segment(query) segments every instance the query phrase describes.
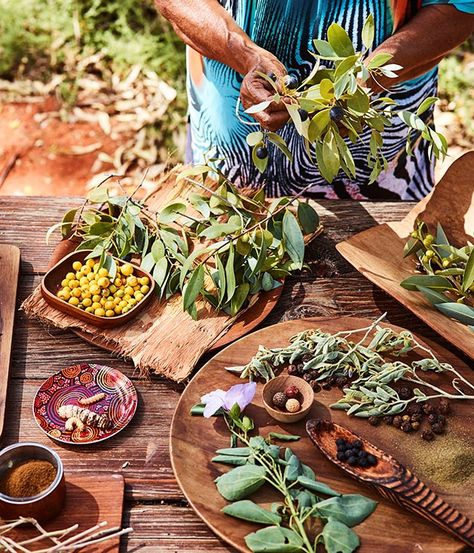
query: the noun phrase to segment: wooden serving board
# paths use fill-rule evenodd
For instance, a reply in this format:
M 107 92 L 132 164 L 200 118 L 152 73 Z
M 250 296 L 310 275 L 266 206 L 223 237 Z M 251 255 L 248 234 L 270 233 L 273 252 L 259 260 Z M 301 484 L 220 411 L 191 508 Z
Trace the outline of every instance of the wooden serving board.
M 224 465 L 211 463 L 216 450 L 229 445 L 228 431 L 220 417 L 208 419 L 190 416 L 190 409 L 206 393 L 218 388 L 226 390 L 232 385 L 243 382 L 223 369 L 228 366 L 245 365 L 256 352 L 260 344 L 270 347 L 284 346 L 292 335 L 309 328 L 318 328 L 333 333 L 337 331 L 361 328 L 372 323 L 366 319 L 343 317 L 306 319 L 285 322 L 260 330 L 241 339 L 220 352 L 205 365 L 190 382 L 180 400 L 173 419 L 171 431 L 171 460 L 176 477 L 185 495 L 197 513 L 216 534 L 240 551 L 246 551 L 244 536 L 256 530 L 258 525 L 232 519 L 219 511 L 227 503 L 217 492 L 214 479 L 229 469 Z M 261 392 L 263 384 L 259 383 L 254 401 L 247 411 L 263 435 L 271 431 L 299 434 L 302 440 L 288 444 L 302 460 L 312 468 L 321 480 L 345 493 L 362 493 L 380 502 L 375 513 L 355 529 L 361 539 L 361 553 L 405 553 L 409 552 L 454 553 L 463 550 L 463 544 L 437 527 L 383 498 L 364 484 L 357 483 L 331 462 L 312 444 L 305 431 L 306 420 L 293 424 L 280 424 L 269 417 L 262 405 Z M 308 418 L 325 418 L 343 425 L 370 441 L 410 468 L 436 492 L 467 516 L 474 517 L 474 475 L 446 484 L 433 477 L 438 467 L 454 462 L 448 446 L 454 442 L 468 445 L 463 451 L 463 455 L 474 456 L 474 411 L 470 402 L 452 402 L 453 413 L 449 418 L 447 434 L 428 443 L 422 440 L 419 434 L 405 434 L 400 430 L 384 424 L 373 428 L 365 420 L 347 416 L 344 412 L 329 410 L 329 405 L 341 397 L 341 390 L 334 388 L 329 391 L 318 392 Z M 432 342 L 419 340 L 434 351 L 444 361 L 454 364 L 458 371 L 472 380 L 474 373 L 453 354 Z M 268 504 L 277 499 L 266 487 L 251 497 L 260 504 Z M 433 375 L 438 383 L 447 382 L 445 375 Z
M 336 246 L 339 252 L 363 275 L 397 300 L 454 345 L 474 359 L 474 333 L 465 325 L 442 314 L 420 293 L 407 290 L 400 286 L 400 282 L 414 273 L 415 263 L 413 257 L 403 259 L 403 248 L 418 216 L 429 225 L 430 229 L 435 231 L 437 222 L 441 223 L 450 242 L 457 247 L 474 240 L 474 151 L 465 154 L 452 165 L 430 195 L 416 205 L 406 217 L 400 222 L 378 225 L 356 235 Z
M 63 511 L 58 517 L 44 525 L 45 529 L 50 531 L 68 528 L 74 524 L 79 524 L 78 532 L 83 531 L 103 521 L 108 523 L 106 528 L 121 527 L 124 495 L 124 480 L 122 475 L 116 474 L 85 475 L 81 474 L 66 474 L 66 501 Z M 85 548 L 83 553 L 119 553 L 120 547 L 120 537 L 96 545 Z M 15 538 L 27 539 L 38 534 L 29 528 L 16 531 Z M 45 546 L 52 544 L 46 541 L 38 543 Z
M 0 244 L 0 266 L 2 270 L 2 278 L 0 278 L 0 437 L 2 436 L 4 425 L 6 400 L 9 376 L 10 359 L 16 306 L 16 296 L 20 262 L 20 251 L 18 247 L 12 245 Z

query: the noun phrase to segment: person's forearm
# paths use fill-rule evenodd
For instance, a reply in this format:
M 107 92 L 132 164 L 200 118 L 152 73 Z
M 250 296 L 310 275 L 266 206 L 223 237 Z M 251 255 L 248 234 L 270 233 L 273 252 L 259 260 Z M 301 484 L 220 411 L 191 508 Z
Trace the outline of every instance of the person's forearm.
M 255 66 L 262 51 L 244 32 L 237 24 L 228 12 L 215 0 L 155 0 L 155 4 L 164 17 L 170 21 L 176 32 L 184 42 L 206 57 L 222 62 L 241 74 L 245 74 L 251 67 Z
M 377 78 L 377 82 L 385 88 L 389 88 L 394 85 L 416 77 L 435 67 L 444 56 L 454 48 L 466 40 L 474 30 L 474 16 L 460 11 L 450 5 L 426 6 L 410 21 L 378 47 L 371 56 L 382 52 L 390 53 L 393 57 L 390 62 L 402 66 L 401 70 L 397 71 L 398 77 L 393 79 L 383 77 Z

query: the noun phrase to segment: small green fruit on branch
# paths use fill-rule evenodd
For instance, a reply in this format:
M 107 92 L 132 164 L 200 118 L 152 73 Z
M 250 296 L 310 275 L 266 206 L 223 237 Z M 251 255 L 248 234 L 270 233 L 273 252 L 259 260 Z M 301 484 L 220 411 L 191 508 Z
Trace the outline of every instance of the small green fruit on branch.
M 474 327 L 474 245 L 470 244 L 458 248 L 451 245 L 442 226 L 438 223 L 435 236 L 429 232 L 427 225 L 422 221 L 418 220 L 404 248 L 404 257 L 413 257 L 417 260 L 416 267 L 418 274 L 414 274 L 401 282 L 401 286 L 408 290 L 421 292 L 434 308 L 446 315 L 464 324 Z
M 369 150 L 367 164 L 371 169 L 370 180 L 371 184 L 388 165 L 383 153 L 383 131 L 392 124 L 393 117 L 397 114 L 410 130 L 408 134 L 406 148 L 409 154 L 418 134 L 429 142 L 433 155 L 437 158 L 443 158 L 447 151 L 447 139 L 423 121 L 421 117 L 438 99 L 434 97 L 427 97 L 414 113 L 404 110 L 396 112 L 396 103 L 392 98 L 379 96 L 375 97 L 367 85 L 369 80 L 377 81 L 378 77 L 396 78 L 401 66 L 390 62 L 392 55 L 385 53 L 380 53 L 367 60 L 367 51 L 371 48 L 374 38 L 374 18 L 369 14 L 362 31 L 363 52 L 356 52 L 348 34 L 340 25 L 334 23 L 328 28 L 327 41 L 317 39 L 313 41 L 316 52 L 310 52 L 317 61 L 306 79 L 300 84 L 293 74 L 280 79 L 260 73 L 275 91 L 272 99 L 251 107 L 245 113 L 252 114 L 265 110 L 273 103 L 282 103 L 288 111 L 290 122 L 301 137 L 309 154 L 326 180 L 332 182 L 341 169 L 349 178 L 355 178 L 355 164 L 345 136 L 354 144 L 361 140 L 364 129 L 370 129 Z M 252 149 L 252 159 L 259 171 L 264 172 L 271 156 L 270 144 L 279 149 L 292 161 L 292 155 L 285 141 L 278 134 L 258 130 L 247 135 L 247 143 Z M 322 60 L 331 64 L 331 68 L 321 64 Z

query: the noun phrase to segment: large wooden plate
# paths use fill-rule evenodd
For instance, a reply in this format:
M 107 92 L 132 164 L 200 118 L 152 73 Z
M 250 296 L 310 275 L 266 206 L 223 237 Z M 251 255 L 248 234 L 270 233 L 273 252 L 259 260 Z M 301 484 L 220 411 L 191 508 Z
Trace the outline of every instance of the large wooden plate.
M 337 245 L 338 250 L 359 272 L 396 299 L 441 335 L 472 358 L 474 358 L 474 334 L 467 326 L 445 316 L 430 304 L 421 293 L 408 291 L 400 286 L 400 282 L 412 274 L 414 269 L 413 258 L 403 259 L 403 247 L 415 221 L 418 216 L 435 229 L 437 221 L 441 223 L 452 244 L 461 246 L 474 239 L 474 150 L 464 155 L 453 164 L 429 196 L 417 204 L 401 222 L 382 224 L 362 232 Z
M 219 511 L 226 503 L 217 492 L 214 479 L 227 469 L 210 461 L 217 449 L 228 446 L 228 433 L 221 418 L 190 417 L 190 409 L 203 394 L 218 388 L 226 389 L 232 385 L 241 382 L 235 375 L 224 370 L 226 366 L 244 365 L 254 354 L 260 344 L 272 347 L 284 345 L 292 335 L 308 328 L 320 328 L 330 332 L 359 328 L 371 324 L 367 319 L 349 318 L 316 318 L 281 323 L 250 334 L 221 351 L 204 366 L 191 381 L 181 397 L 172 422 L 170 443 L 172 464 L 178 482 L 186 497 L 197 513 L 212 530 L 228 543 L 240 551 L 246 551 L 244 536 L 257 529 L 256 525 L 232 519 Z M 289 425 L 279 424 L 270 418 L 262 407 L 261 392 L 263 385 L 259 384 L 254 402 L 248 409 L 248 414 L 253 417 L 263 435 L 271 431 L 295 433 L 303 437 L 300 441 L 292 443 L 291 447 L 304 462 L 312 467 L 320 478 L 343 492 L 362 493 L 380 501 L 374 515 L 355 528 L 361 539 L 361 553 L 405 553 L 409 552 L 452 553 L 463 550 L 463 544 L 430 523 L 389 502 L 367 487 L 352 480 L 313 446 L 305 431 L 305 421 Z M 447 485 L 431 478 L 427 460 L 432 458 L 433 468 L 452 461 L 448 445 L 454 441 L 472 443 L 474 416 L 472 405 L 466 401 L 453 404 L 454 413 L 449 422 L 449 433 L 431 443 L 425 442 L 417 435 L 407 434 L 387 425 L 372 427 L 364 420 L 347 417 L 344 412 L 331 410 L 327 407 L 340 396 L 340 390 L 318 392 L 313 408 L 308 417 L 324 417 L 344 425 L 389 453 L 409 467 L 439 494 L 468 516 L 474 517 L 474 475 L 464 481 Z M 472 378 L 472 371 L 453 354 L 434 344 L 424 341 L 445 361 L 455 364 L 460 372 Z M 261 504 L 273 501 L 276 497 L 267 492 L 260 491 L 252 497 Z M 439 381 L 447 377 L 434 375 Z

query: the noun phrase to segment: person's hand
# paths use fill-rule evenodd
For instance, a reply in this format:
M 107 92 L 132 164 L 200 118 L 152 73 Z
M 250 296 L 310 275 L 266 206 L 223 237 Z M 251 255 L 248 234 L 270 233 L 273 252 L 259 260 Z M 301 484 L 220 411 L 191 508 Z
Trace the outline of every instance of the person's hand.
M 240 95 L 243 107 L 247 109 L 260 103 L 271 99 L 275 92 L 271 85 L 265 79 L 258 75 L 258 72 L 275 76 L 277 82 L 287 74 L 286 68 L 274 55 L 264 50 L 257 57 L 252 60 L 252 64 L 244 78 L 241 87 Z M 265 110 L 252 115 L 261 126 L 266 129 L 271 131 L 275 131 L 282 127 L 288 120 L 288 113 L 282 102 L 277 104 L 273 103 Z

